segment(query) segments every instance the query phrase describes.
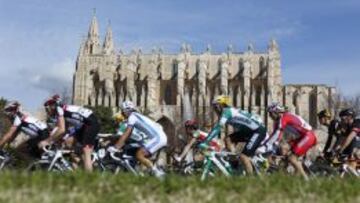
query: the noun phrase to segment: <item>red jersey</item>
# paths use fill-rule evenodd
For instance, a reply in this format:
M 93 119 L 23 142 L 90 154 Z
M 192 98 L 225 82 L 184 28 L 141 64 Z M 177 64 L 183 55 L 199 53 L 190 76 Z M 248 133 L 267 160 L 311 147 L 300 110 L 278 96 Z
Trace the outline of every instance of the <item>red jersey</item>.
M 198 142 L 202 142 L 205 141 L 208 135 L 208 133 L 198 130 L 193 133 L 193 137 L 197 139 Z M 220 151 L 221 149 L 220 145 L 215 139 L 209 142 L 210 147 L 211 146 L 214 147 L 216 151 Z
M 312 127 L 303 119 L 299 116 L 291 113 L 289 112 L 285 112 L 277 122 L 275 122 L 274 126 L 274 130 L 270 139 L 275 141 L 277 140 L 278 142 L 282 138 L 284 131 L 288 132 L 295 135 L 297 139 L 298 138 L 301 138 L 305 136 L 308 132 L 312 131 Z

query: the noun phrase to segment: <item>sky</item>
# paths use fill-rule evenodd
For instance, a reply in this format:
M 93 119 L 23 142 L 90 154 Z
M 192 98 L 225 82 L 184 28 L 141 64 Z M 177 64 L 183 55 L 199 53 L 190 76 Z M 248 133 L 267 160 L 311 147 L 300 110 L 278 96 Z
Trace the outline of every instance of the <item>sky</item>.
M 154 47 L 161 47 L 165 52 L 176 53 L 184 42 L 190 44 L 194 52 L 200 53 L 206 49 L 207 44 L 211 44 L 212 50 L 218 53 L 225 52 L 228 45 L 232 44 L 236 51 L 244 51 L 251 42 L 257 51 L 264 52 L 270 39 L 275 38 L 280 46 L 282 65 L 283 83 L 288 84 L 308 83 L 325 84 L 338 87 L 340 91 L 349 96 L 360 93 L 360 23 L 360 0 L 305 0 L 299 1 L 277 0 L 150 0 L 32 0 L 0 0 L 0 97 L 19 100 L 28 110 L 40 107 L 45 98 L 55 92 L 59 92 L 72 87 L 72 76 L 75 70 L 75 62 L 81 41 L 86 36 L 95 7 L 102 41 L 109 22 L 113 30 L 116 48 L 126 53 L 141 47 L 144 52 L 149 52 Z

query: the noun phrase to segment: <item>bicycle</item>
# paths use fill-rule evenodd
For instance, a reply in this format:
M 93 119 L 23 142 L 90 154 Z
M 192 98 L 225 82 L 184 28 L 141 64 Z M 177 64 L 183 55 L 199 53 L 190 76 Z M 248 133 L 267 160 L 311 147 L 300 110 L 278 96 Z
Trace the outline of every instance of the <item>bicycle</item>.
M 27 171 L 37 171 L 35 170 L 50 171 L 63 172 L 72 171 L 74 170 L 70 163 L 65 157 L 65 155 L 70 155 L 68 154 L 74 153 L 74 150 L 69 150 L 59 149 L 55 146 L 52 146 L 48 147 L 44 147 L 43 150 L 44 151 L 40 159 L 33 162 L 27 167 Z

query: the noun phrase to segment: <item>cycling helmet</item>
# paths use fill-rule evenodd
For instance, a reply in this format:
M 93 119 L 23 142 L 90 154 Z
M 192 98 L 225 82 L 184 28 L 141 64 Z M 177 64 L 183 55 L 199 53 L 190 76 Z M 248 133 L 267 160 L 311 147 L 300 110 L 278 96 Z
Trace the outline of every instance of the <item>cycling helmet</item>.
M 286 111 L 285 107 L 281 105 L 277 102 L 274 102 L 267 107 L 267 111 L 270 113 L 282 113 Z
M 11 101 L 7 103 L 4 108 L 4 113 L 9 116 L 13 116 L 17 114 L 20 110 L 20 103 L 16 101 Z
M 317 114 L 318 118 L 323 118 L 324 117 L 331 118 L 331 116 L 332 116 L 330 111 L 326 109 L 325 109 L 321 111 Z
M 44 104 L 45 107 L 55 105 L 59 105 L 59 107 L 62 103 L 61 97 L 57 94 L 56 94 L 52 96 L 47 99 Z
M 120 123 L 124 121 L 125 120 L 124 116 L 120 113 L 116 113 L 113 117 L 116 123 Z
M 121 110 L 124 112 L 129 112 L 136 111 L 135 105 L 130 101 L 124 101 L 121 106 Z
M 212 104 L 215 105 L 230 106 L 230 97 L 229 97 L 225 95 L 221 95 L 217 96 L 213 101 Z
M 344 109 L 340 111 L 339 116 L 341 117 L 348 116 L 355 117 L 355 113 L 353 109 L 351 108 L 346 108 L 348 109 Z
M 190 128 L 197 129 L 199 128 L 199 124 L 198 123 L 195 119 L 191 119 L 191 120 L 184 121 L 186 122 L 184 124 L 186 128 Z

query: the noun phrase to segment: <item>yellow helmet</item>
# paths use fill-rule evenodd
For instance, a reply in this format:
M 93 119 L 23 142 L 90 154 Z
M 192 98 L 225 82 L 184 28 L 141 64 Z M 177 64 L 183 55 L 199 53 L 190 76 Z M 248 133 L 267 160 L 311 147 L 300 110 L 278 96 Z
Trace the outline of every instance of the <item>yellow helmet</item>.
M 317 114 L 319 118 L 328 117 L 326 118 L 331 118 L 332 116 L 331 112 L 327 109 L 325 109 L 321 111 Z
M 230 97 L 225 95 L 220 95 L 218 96 L 214 99 L 212 103 L 213 105 L 216 104 L 224 106 L 230 106 Z
M 124 115 L 123 117 L 122 113 L 119 113 L 115 114 L 113 118 L 114 118 L 115 122 L 119 123 L 125 120 Z

